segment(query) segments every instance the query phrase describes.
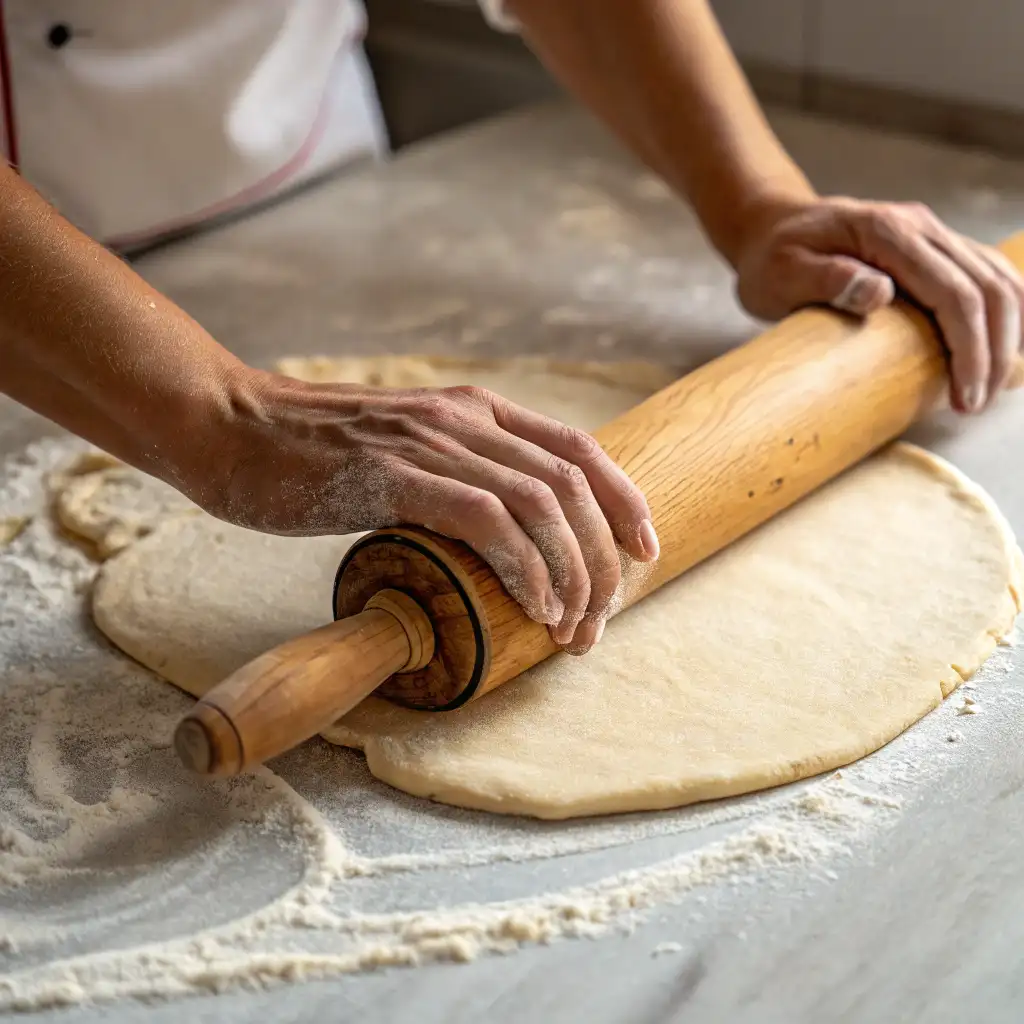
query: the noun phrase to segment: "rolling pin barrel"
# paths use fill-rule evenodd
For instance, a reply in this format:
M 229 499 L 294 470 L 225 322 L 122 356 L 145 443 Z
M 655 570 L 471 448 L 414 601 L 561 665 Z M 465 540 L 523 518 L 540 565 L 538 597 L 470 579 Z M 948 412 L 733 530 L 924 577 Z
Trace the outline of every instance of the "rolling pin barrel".
M 661 545 L 662 557 L 622 601 L 624 608 L 683 573 L 891 441 L 937 403 L 946 388 L 946 358 L 927 317 L 900 302 L 859 322 L 826 310 L 800 311 L 749 343 L 697 369 L 597 431 L 595 438 L 646 494 Z M 214 688 L 181 723 L 176 739 L 183 761 L 202 773 L 233 774 L 304 741 L 373 692 L 409 707 L 436 710 L 452 709 L 489 691 L 558 651 L 546 628 L 530 620 L 470 547 L 416 527 L 376 531 L 355 543 L 342 563 L 335 583 L 335 622 L 263 655 Z M 1017 236 L 1001 248 L 1016 264 L 1024 266 L 1024 236 Z M 391 596 L 388 608 L 374 606 L 380 593 Z

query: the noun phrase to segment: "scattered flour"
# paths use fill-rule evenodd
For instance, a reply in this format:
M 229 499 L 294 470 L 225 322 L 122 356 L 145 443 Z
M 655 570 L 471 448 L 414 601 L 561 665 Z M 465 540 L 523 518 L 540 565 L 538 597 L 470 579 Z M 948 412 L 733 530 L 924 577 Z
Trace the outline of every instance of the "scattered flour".
M 656 957 L 668 954 L 673 954 L 682 952 L 684 948 L 681 943 L 673 941 L 670 941 L 661 943 L 652 950 L 652 955 Z
M 172 728 L 189 700 L 99 641 L 84 617 L 82 594 L 96 570 L 93 559 L 54 526 L 47 483 L 83 454 L 83 445 L 45 441 L 0 468 L 0 513 L 22 524 L 0 551 L 0 625 L 12 639 L 0 652 L 0 1013 L 135 997 L 148 999 L 297 982 L 388 966 L 469 961 L 484 953 L 511 953 L 521 945 L 629 931 L 658 905 L 686 902 L 709 916 L 717 900 L 750 886 L 830 884 L 854 849 L 898 820 L 904 805 L 963 753 L 946 745 L 957 710 L 949 702 L 883 751 L 838 773 L 773 792 L 664 813 L 558 823 L 505 820 L 416 801 L 369 778 L 357 755 L 308 745 L 273 771 L 211 784 L 182 772 L 169 745 Z M 1019 714 L 1019 693 L 988 679 L 1001 678 L 985 673 L 986 711 Z M 682 951 L 680 943 L 663 943 L 654 955 Z

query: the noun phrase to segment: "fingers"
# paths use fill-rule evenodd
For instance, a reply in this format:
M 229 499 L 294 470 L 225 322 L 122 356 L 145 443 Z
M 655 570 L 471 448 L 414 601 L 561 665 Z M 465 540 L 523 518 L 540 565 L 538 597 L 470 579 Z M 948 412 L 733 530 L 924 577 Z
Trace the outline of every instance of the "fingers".
M 493 407 L 494 417 L 499 426 L 582 471 L 593 495 L 618 541 L 630 556 L 637 560 L 647 562 L 657 558 L 660 550 L 650 511 L 642 492 L 605 452 L 592 436 L 497 397 Z
M 1010 379 L 1021 344 L 1021 315 L 1024 287 L 1015 268 L 1002 254 L 964 238 L 944 225 L 926 206 L 869 207 L 867 247 L 873 262 L 892 273 L 915 300 L 934 312 L 949 353 L 954 407 L 963 412 L 980 412 L 990 404 Z
M 790 309 L 812 302 L 826 302 L 842 310 L 862 316 L 892 301 L 897 285 L 919 304 L 934 313 L 950 357 L 952 405 L 961 412 L 981 412 L 1011 380 L 1021 348 L 1024 283 L 1015 267 L 999 252 L 973 242 L 948 228 L 925 205 L 867 203 L 840 198 L 826 200 L 783 225 L 771 250 L 771 292 Z
M 494 403 L 495 422 L 510 434 L 531 442 L 530 448 L 519 449 L 518 467 L 544 481 L 554 490 L 581 545 L 590 577 L 591 591 L 584 618 L 572 639 L 571 653 L 581 653 L 600 640 L 611 603 L 621 579 L 621 564 L 614 542 L 616 537 L 626 553 L 639 562 L 651 562 L 660 555 L 660 546 L 647 503 L 641 491 L 611 459 L 593 437 L 499 398 Z M 555 638 L 564 643 L 565 630 Z
M 1024 307 L 1024 280 L 1012 262 L 998 250 L 965 238 L 962 240 L 991 265 L 1002 280 L 1008 292 L 1008 300 L 1013 308 L 1013 316 L 1016 322 L 1015 330 L 1012 321 L 1006 332 L 1005 346 L 1001 352 L 1005 365 L 997 358 L 993 360 L 993 368 L 990 389 L 991 394 L 994 398 L 1000 389 L 1014 386 L 1019 382 L 1024 365 L 1020 359 L 1024 349 L 1024 326 L 1021 322 L 1021 311 Z
M 564 611 L 563 603 L 554 592 L 551 576 L 544 557 L 499 498 L 491 491 L 444 476 L 436 475 L 408 465 L 402 473 L 404 499 L 398 511 L 400 521 L 420 523 L 446 536 L 465 541 L 492 567 L 506 589 L 534 621 L 549 625 L 562 621 Z
M 572 643 L 577 627 L 587 612 L 592 591 L 591 566 L 600 569 L 600 556 L 596 563 L 593 552 L 585 559 L 582 545 L 589 539 L 584 531 L 576 532 L 554 490 L 542 479 L 520 469 L 540 460 L 533 460 L 516 449 L 529 447 L 527 443 L 495 429 L 483 435 L 465 439 L 475 446 L 485 449 L 494 456 L 494 461 L 462 446 L 453 456 L 427 451 L 416 461 L 419 467 L 437 476 L 446 476 L 494 497 L 534 545 L 546 566 L 553 591 L 560 601 L 561 613 L 557 619 L 545 621 L 552 626 L 552 637 L 560 644 Z M 491 540 L 479 536 L 474 547 L 492 563 L 497 559 L 507 566 L 512 549 L 504 538 Z M 609 546 L 614 556 L 614 543 L 606 526 Z M 573 519 L 581 518 L 569 511 Z
M 551 631 L 555 641 L 583 652 L 597 641 L 622 574 L 615 538 L 581 468 L 505 431 L 492 438 L 485 438 L 477 447 L 483 464 L 500 479 L 507 476 L 511 485 L 511 498 L 502 486 L 497 492 L 538 547 L 552 569 L 555 591 L 565 603 L 565 618 Z M 563 555 L 579 551 L 578 566 Z M 567 543 L 566 532 L 575 545 Z M 527 499 L 524 507 L 520 495 Z M 538 513 L 549 518 L 538 519 Z
M 496 496 L 537 548 L 547 565 L 554 591 L 564 605 L 561 618 L 552 624 L 552 637 L 561 645 L 572 645 L 573 653 L 589 648 L 597 639 L 620 578 L 620 565 L 614 537 L 581 469 L 502 429 L 492 422 L 489 429 L 457 427 L 448 441 L 436 437 L 424 451 L 412 456 L 419 467 L 437 475 L 448 476 Z
M 887 207 L 870 208 L 857 225 L 863 235 L 863 248 L 870 261 L 893 276 L 917 302 L 934 313 L 950 356 L 953 406 L 963 412 L 978 412 L 986 406 L 992 362 L 990 347 L 990 329 L 1005 330 L 1000 318 L 1005 314 L 1001 293 L 993 284 L 994 273 L 983 273 L 978 278 L 980 260 L 968 260 L 966 265 L 950 254 L 956 248 L 945 239 L 942 248 L 934 236 L 940 233 L 926 223 L 924 214 L 911 215 L 901 208 Z
M 1015 362 L 1021 341 L 1021 298 L 1001 268 L 993 261 L 985 256 L 979 247 L 944 227 L 935 233 L 933 244 L 958 264 L 970 277 L 981 292 L 985 308 L 989 368 L 987 377 L 967 384 L 981 389 L 976 408 L 969 411 L 979 411 L 992 403 L 1006 383 Z
M 360 426 L 366 444 L 387 449 L 387 463 L 402 468 L 401 505 L 405 521 L 420 523 L 470 544 L 495 569 L 506 588 L 535 620 L 551 625 L 553 638 L 574 653 L 582 653 L 599 640 L 622 573 L 616 536 L 632 556 L 645 563 L 658 556 L 658 543 L 644 496 L 589 435 L 520 408 L 482 389 L 465 387 L 407 393 L 399 398 L 389 398 L 383 410 L 364 412 Z

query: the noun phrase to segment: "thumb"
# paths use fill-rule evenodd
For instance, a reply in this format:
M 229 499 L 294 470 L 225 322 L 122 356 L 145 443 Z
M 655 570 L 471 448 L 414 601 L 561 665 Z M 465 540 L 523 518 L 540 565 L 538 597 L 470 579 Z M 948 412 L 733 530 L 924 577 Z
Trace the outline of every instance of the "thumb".
M 850 257 L 842 256 L 824 256 L 814 253 L 807 253 L 806 287 L 815 292 L 813 301 L 829 305 L 838 310 L 858 316 L 864 316 L 893 302 L 896 292 L 895 283 L 889 275 Z
M 771 320 L 778 319 L 795 310 L 813 305 L 825 305 L 860 317 L 892 303 L 896 292 L 895 284 L 890 276 L 850 256 L 826 254 L 804 247 L 794 248 L 787 252 L 784 263 L 775 262 L 769 273 L 740 272 L 738 286 L 739 296 L 745 308 L 754 315 Z

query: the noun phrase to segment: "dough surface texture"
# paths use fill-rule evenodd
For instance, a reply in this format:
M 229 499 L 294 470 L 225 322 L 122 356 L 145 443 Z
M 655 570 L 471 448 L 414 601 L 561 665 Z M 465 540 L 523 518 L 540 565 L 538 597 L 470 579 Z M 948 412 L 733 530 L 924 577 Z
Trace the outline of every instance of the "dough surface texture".
M 842 766 L 882 746 L 932 709 L 978 667 L 1012 626 L 1020 605 L 1021 557 L 1008 526 L 987 495 L 948 464 L 916 448 L 894 445 L 611 621 L 600 646 L 582 659 L 559 655 L 459 710 L 442 714 L 417 713 L 371 698 L 325 733 L 327 739 L 362 749 L 375 776 L 410 793 L 465 807 L 553 819 L 669 807 L 774 786 Z M 296 539 L 258 535 L 197 514 L 173 517 L 104 565 L 94 593 L 93 612 L 98 626 L 124 651 L 193 694 L 200 695 L 234 669 L 277 643 L 329 621 L 331 585 L 337 562 L 355 537 Z M 603 420 L 632 405 L 656 385 L 657 370 L 650 379 L 605 373 L 577 378 L 602 391 L 599 415 Z M 566 413 L 559 396 L 574 373 L 565 368 L 547 391 L 534 370 L 526 403 L 591 430 L 602 420 Z M 491 365 L 487 386 L 519 400 L 516 364 Z M 291 367 L 292 375 L 332 379 L 331 363 Z M 463 382 L 479 383 L 462 367 Z
M 101 453 L 87 453 L 53 482 L 56 515 L 62 526 L 81 540 L 90 543 L 97 559 L 104 560 L 148 534 L 163 520 L 174 514 L 200 514 L 201 510 L 181 494 L 157 479 L 146 475 Z

